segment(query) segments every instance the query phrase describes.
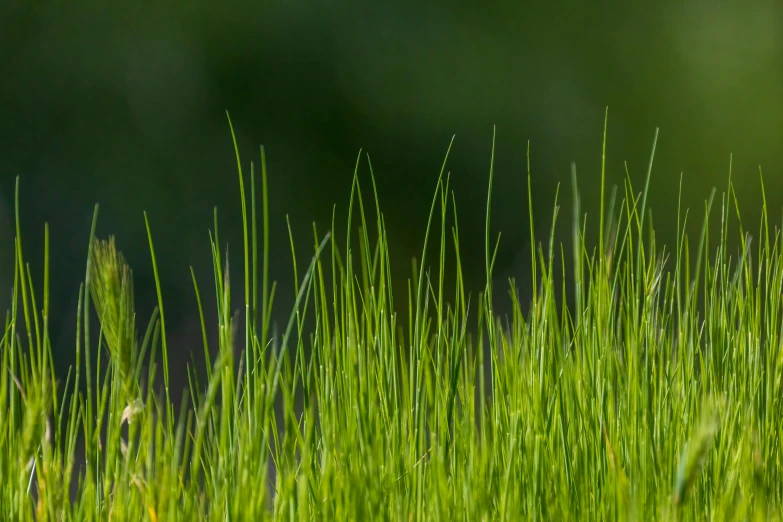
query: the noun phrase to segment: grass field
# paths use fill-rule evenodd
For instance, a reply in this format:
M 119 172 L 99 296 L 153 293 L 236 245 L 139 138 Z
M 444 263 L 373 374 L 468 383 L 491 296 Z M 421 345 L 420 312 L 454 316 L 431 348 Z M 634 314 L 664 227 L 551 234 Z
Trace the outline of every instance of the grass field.
M 780 231 L 764 218 L 752 237 L 741 228 L 731 186 L 720 200 L 708 199 L 699 238 L 685 235 L 686 211 L 680 208 L 676 245 L 657 244 L 645 203 L 653 159 L 642 190 L 628 182 L 619 191 L 605 194 L 602 174 L 600 217 L 582 219 L 575 169 L 572 178 L 573 231 L 568 260 L 553 235 L 540 242 L 531 225 L 533 301 L 528 314 L 517 301 L 511 318 L 494 313 L 492 284 L 478 295 L 468 295 L 461 279 L 459 228 L 445 165 L 433 198 L 426 245 L 410 276 L 407 295 L 391 295 L 391 281 L 406 272 L 389 264 L 384 219 L 374 185 L 360 185 L 358 161 L 348 223 L 341 239 L 325 230 L 342 230 L 339 223 L 312 230 L 313 263 L 295 268 L 297 306 L 277 337 L 269 327 L 275 287 L 269 282 L 267 175 L 262 151 L 259 185 L 255 170 L 245 173 L 237 151 L 244 235 L 242 256 L 231 260 L 232 287 L 216 221 L 212 236 L 217 303 L 199 302 L 199 311 L 215 305 L 220 321 L 219 348 L 212 349 L 204 335 L 204 355 L 214 353 L 205 382 L 193 378 L 184 405 L 171 404 L 164 298 L 158 285 L 159 308 L 152 318 L 135 317 L 131 271 L 111 240 L 90 236 L 73 368 L 65 379 L 55 379 L 47 333 L 48 260 L 41 289 L 35 289 L 24 258 L 17 211 L 15 298 L 6 320 L 0 381 L 0 513 L 12 520 L 570 520 L 780 520 L 783 497 L 783 349 L 783 253 Z M 487 211 L 485 254 L 487 281 L 491 281 L 495 246 Z M 243 328 L 229 308 L 231 291 L 245 296 Z M 728 250 L 729 231 L 737 229 L 743 248 L 738 256 Z M 89 336 L 91 309 L 100 317 L 101 337 Z M 151 264 L 155 267 L 154 228 L 148 225 Z M 717 241 L 708 234 L 709 219 L 721 226 Z M 455 262 L 453 281 L 442 277 L 447 262 Z M 403 302 L 411 312 L 405 318 L 393 313 Z M 486 206 L 490 208 L 493 171 L 490 167 Z M 574 287 L 554 284 L 566 272 Z M 108 365 L 93 365 L 96 352 Z

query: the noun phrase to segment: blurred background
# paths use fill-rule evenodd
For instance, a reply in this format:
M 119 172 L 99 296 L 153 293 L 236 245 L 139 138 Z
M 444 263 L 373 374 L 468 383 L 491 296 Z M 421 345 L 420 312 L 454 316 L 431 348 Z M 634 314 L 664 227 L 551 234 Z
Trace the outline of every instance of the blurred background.
M 660 239 L 673 247 L 679 182 L 682 175 L 683 205 L 690 208 L 690 231 L 697 232 L 711 188 L 726 189 L 732 153 L 734 179 L 745 224 L 755 231 L 760 219 L 759 167 L 763 168 L 772 221 L 780 222 L 783 193 L 783 3 L 770 1 L 746 2 L 419 2 L 227 1 L 87 3 L 2 0 L 0 14 L 0 289 L 5 303 L 12 284 L 12 215 L 15 178 L 21 177 L 21 218 L 25 252 L 39 286 L 42 280 L 43 226 L 48 221 L 51 235 L 52 334 L 58 366 L 72 363 L 77 291 L 84 272 L 93 205 L 100 202 L 99 237 L 113 234 L 134 270 L 139 328 L 144 328 L 156 299 L 142 211 L 147 211 L 156 244 L 172 345 L 200 350 L 196 303 L 188 267 L 193 265 L 209 307 L 214 301 L 208 231 L 217 206 L 223 246 L 230 244 L 237 292 L 241 284 L 241 217 L 235 158 L 225 111 L 231 114 L 245 167 L 259 160 L 259 146 L 265 145 L 268 160 L 271 215 L 271 277 L 279 281 L 275 319 L 286 319 L 293 302 L 293 282 L 285 216 L 289 214 L 301 264 L 312 256 L 312 222 L 322 233 L 330 228 L 333 206 L 337 205 L 337 224 L 344 224 L 355 162 L 360 149 L 370 155 L 388 228 L 401 304 L 412 258 L 421 251 L 428 211 L 439 171 L 452 136 L 457 136 L 447 165 L 459 210 L 463 264 L 469 285 L 476 290 L 484 284 L 484 215 L 494 125 L 497 131 L 492 232 L 502 232 L 496 279 L 516 276 L 524 292 L 529 286 L 529 230 L 526 183 L 528 142 L 530 146 L 535 226 L 542 240 L 549 230 L 557 184 L 561 183 L 560 239 L 568 239 L 571 206 L 570 163 L 576 161 L 584 211 L 596 228 L 605 111 L 608 106 L 607 184 L 622 184 L 627 167 L 635 190 L 641 190 L 656 127 L 661 131 L 648 201 Z M 366 161 L 360 171 L 366 192 L 370 187 Z

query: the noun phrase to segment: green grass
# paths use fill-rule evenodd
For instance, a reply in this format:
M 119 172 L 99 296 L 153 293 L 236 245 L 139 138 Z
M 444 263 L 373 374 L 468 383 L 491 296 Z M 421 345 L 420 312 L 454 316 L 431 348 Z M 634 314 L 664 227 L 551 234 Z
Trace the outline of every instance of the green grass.
M 36 292 L 23 253 L 17 206 L 15 296 L 3 339 L 0 395 L 0 512 L 15 520 L 511 520 L 780 520 L 783 483 L 781 444 L 783 385 L 782 326 L 783 254 L 780 231 L 768 224 L 766 204 L 754 251 L 742 226 L 730 185 L 720 204 L 718 241 L 710 237 L 714 196 L 706 204 L 701 235 L 692 242 L 685 233 L 687 213 L 680 209 L 674 249 L 657 244 L 645 199 L 655 147 L 641 197 L 629 181 L 605 203 L 602 173 L 600 219 L 588 221 L 581 213 L 575 168 L 572 179 L 573 228 L 570 260 L 555 241 L 556 203 L 550 238 L 539 244 L 531 221 L 533 303 L 528 314 L 510 291 L 515 310 L 508 319 L 493 312 L 491 283 L 478 295 L 468 295 L 461 276 L 459 228 L 445 163 L 433 199 L 425 246 L 409 280 L 407 295 L 391 295 L 392 281 L 403 273 L 390 265 L 385 223 L 370 168 L 371 191 L 359 184 L 360 160 L 350 199 L 349 218 L 343 238 L 312 226 L 313 259 L 309 266 L 295 266 L 296 305 L 281 335 L 270 334 L 275 285 L 269 284 L 268 181 L 261 149 L 261 231 L 257 227 L 257 173 L 245 174 L 237 151 L 244 235 L 242 259 L 233 261 L 231 274 L 241 274 L 246 329 L 237 328 L 230 304 L 229 260 L 223 258 L 216 217 L 211 237 L 217 303 L 202 303 L 195 273 L 193 281 L 203 328 L 207 306 L 216 306 L 220 324 L 219 350 L 211 349 L 204 329 L 204 354 L 212 357 L 205 383 L 193 377 L 182 408 L 171 403 L 163 296 L 157 274 L 152 228 L 147 220 L 151 262 L 155 270 L 159 308 L 139 326 L 134 312 L 132 274 L 112 240 L 90 239 L 75 348 L 77 362 L 65 379 L 56 381 L 48 336 L 48 229 L 42 294 Z M 490 237 L 490 212 L 486 212 L 486 281 L 492 281 L 496 238 Z M 740 229 L 741 256 L 729 253 L 729 230 Z M 89 338 L 92 307 L 100 317 L 101 337 Z M 593 248 L 585 238 L 594 228 L 599 239 Z M 567 274 L 574 285 L 569 289 L 555 283 Z M 408 317 L 393 313 L 407 301 Z M 162 387 L 155 363 L 162 356 Z M 456 277 L 444 281 L 447 262 Z M 93 366 L 96 352 L 108 365 Z M 491 206 L 492 166 L 486 208 Z M 77 475 L 76 495 L 67 493 Z

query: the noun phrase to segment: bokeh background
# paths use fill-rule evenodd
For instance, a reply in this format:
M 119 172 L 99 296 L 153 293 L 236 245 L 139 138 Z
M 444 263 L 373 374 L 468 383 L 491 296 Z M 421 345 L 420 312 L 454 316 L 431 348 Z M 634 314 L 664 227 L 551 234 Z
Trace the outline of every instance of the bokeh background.
M 660 239 L 672 245 L 680 177 L 693 232 L 697 231 L 711 187 L 726 188 L 733 153 L 733 176 L 745 222 L 755 229 L 760 217 L 759 167 L 763 168 L 772 220 L 780 223 L 783 186 L 783 5 L 779 2 L 432 2 L 214 1 L 109 3 L 1 0 L 0 13 L 0 281 L 3 299 L 10 293 L 13 237 L 11 226 L 15 177 L 20 176 L 24 248 L 38 282 L 41 278 L 44 221 L 51 229 L 52 334 L 58 366 L 72 363 L 76 297 L 84 269 L 93 204 L 100 203 L 99 236 L 114 235 L 134 270 L 139 325 L 143 328 L 156 301 L 142 212 L 148 211 L 160 265 L 170 333 L 176 346 L 200 349 L 196 305 L 188 267 L 193 265 L 208 303 L 214 302 L 208 233 L 215 205 L 219 210 L 222 242 L 230 244 L 239 288 L 241 225 L 235 158 L 225 112 L 231 113 L 246 168 L 266 148 L 270 177 L 272 277 L 279 281 L 276 319 L 286 318 L 294 299 L 285 215 L 289 215 L 302 263 L 312 254 L 312 221 L 325 233 L 335 204 L 339 223 L 343 223 L 359 149 L 370 155 L 388 225 L 400 292 L 404 291 L 411 258 L 420 252 L 432 192 L 451 137 L 456 136 L 448 166 L 458 205 L 465 272 L 473 289 L 483 285 L 483 227 L 493 130 L 496 125 L 495 187 L 492 214 L 493 234 L 503 232 L 497 270 L 499 281 L 515 274 L 525 289 L 529 255 L 526 180 L 528 142 L 530 146 L 536 232 L 543 238 L 549 228 L 557 183 L 561 183 L 563 240 L 570 221 L 570 163 L 576 161 L 584 209 L 596 222 L 605 108 L 609 106 L 607 183 L 622 184 L 627 166 L 636 191 L 641 189 L 656 126 L 661 129 L 649 200 Z M 365 162 L 361 172 L 366 191 L 370 186 Z

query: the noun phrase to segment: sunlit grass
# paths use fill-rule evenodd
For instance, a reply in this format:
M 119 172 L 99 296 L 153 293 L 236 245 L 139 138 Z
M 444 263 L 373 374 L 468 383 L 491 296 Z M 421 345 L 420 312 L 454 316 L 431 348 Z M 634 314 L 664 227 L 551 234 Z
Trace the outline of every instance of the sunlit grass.
M 331 223 L 328 231 L 312 226 L 312 263 L 294 267 L 296 302 L 281 335 L 272 335 L 271 317 L 275 288 L 269 281 L 269 230 L 267 180 L 263 150 L 261 159 L 262 231 L 257 228 L 256 171 L 246 177 L 237 151 L 244 235 L 242 259 L 228 261 L 216 222 L 211 236 L 217 303 L 202 303 L 197 277 L 192 273 L 207 358 L 211 357 L 205 383 L 192 376 L 183 407 L 171 405 L 163 299 L 154 253 L 154 226 L 146 222 L 160 305 L 151 318 L 138 318 L 134 313 L 132 272 L 113 241 L 95 238 L 96 207 L 80 301 L 75 365 L 64 380 L 56 381 L 48 335 L 48 227 L 42 294 L 36 293 L 23 253 L 17 204 L 15 295 L 3 338 L 0 389 L 0 513 L 14 520 L 495 520 L 779 520 L 783 488 L 781 444 L 783 380 L 782 328 L 783 260 L 780 231 L 768 224 L 766 202 L 754 251 L 741 222 L 731 186 L 720 202 L 718 242 L 709 242 L 714 192 L 705 205 L 702 233 L 695 243 L 685 234 L 687 213 L 680 209 L 675 248 L 657 243 L 645 199 L 651 176 L 653 150 L 643 192 L 629 181 L 605 203 L 602 174 L 600 217 L 589 221 L 581 213 L 575 168 L 572 174 L 573 229 L 570 261 L 554 237 L 559 201 L 555 202 L 550 237 L 539 243 L 531 225 L 533 302 L 527 315 L 511 290 L 512 316 L 499 318 L 492 307 L 492 285 L 471 296 L 463 285 L 457 212 L 445 164 L 434 193 L 425 243 L 409 280 L 407 295 L 392 295 L 392 283 L 402 272 L 390 263 L 385 221 L 370 165 L 370 190 L 359 183 L 362 161 L 357 161 L 347 224 Z M 219 348 L 211 350 L 206 332 L 204 308 L 214 305 L 219 313 Z M 490 237 L 490 211 L 486 211 L 485 272 L 491 282 L 497 238 Z M 729 230 L 740 228 L 741 256 L 728 252 Z M 244 298 L 244 322 L 230 309 L 231 291 Z M 89 321 L 94 306 L 103 335 L 91 340 Z M 158 356 L 162 356 L 163 389 L 155 388 Z M 555 284 L 567 272 L 573 277 L 572 290 Z M 409 316 L 395 316 L 395 305 L 408 301 Z M 493 169 L 490 164 L 486 208 L 491 206 Z M 595 227 L 598 240 L 593 248 L 584 237 Z M 448 263 L 455 263 L 453 280 L 444 280 Z M 92 367 L 96 352 L 109 365 Z

